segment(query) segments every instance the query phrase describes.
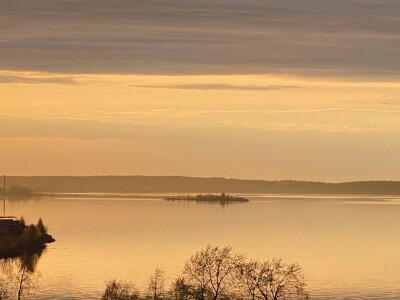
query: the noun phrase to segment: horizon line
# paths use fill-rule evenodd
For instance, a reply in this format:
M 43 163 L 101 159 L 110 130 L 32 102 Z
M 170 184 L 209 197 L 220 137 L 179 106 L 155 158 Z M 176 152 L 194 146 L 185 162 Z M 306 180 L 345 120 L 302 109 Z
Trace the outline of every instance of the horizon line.
M 154 175 L 126 174 L 114 175 L 110 174 L 104 175 L 10 175 L 4 174 L 4 176 L 9 177 L 59 177 L 72 177 L 79 178 L 102 177 L 155 177 L 159 178 L 162 177 L 177 178 L 200 179 L 221 179 L 226 180 L 249 181 L 276 182 L 295 182 L 310 183 L 333 184 L 360 183 L 371 182 L 392 182 L 396 183 L 400 182 L 400 179 L 367 179 L 336 181 L 307 180 L 305 179 L 266 179 L 244 178 L 240 178 L 217 176 L 200 176 L 178 175 Z

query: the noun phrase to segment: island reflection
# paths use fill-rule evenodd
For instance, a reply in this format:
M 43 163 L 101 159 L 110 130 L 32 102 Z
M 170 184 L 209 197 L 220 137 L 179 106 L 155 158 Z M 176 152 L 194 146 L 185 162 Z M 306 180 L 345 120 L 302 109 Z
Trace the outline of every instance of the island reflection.
M 46 249 L 40 249 L 33 252 L 25 252 L 21 255 L 13 258 L 1 259 L 0 262 L 1 277 L 0 286 L 0 299 L 22 299 L 23 296 L 27 296 L 32 294 L 37 290 L 40 273 L 36 271 L 38 263 Z

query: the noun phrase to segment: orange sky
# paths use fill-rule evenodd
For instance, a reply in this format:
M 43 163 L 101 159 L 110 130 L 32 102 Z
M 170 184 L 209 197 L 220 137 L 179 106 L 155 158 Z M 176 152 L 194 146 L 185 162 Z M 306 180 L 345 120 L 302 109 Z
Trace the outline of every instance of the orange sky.
M 396 179 L 399 163 L 396 153 L 400 146 L 400 111 L 395 102 L 400 92 L 400 84 L 393 82 L 369 82 L 274 75 L 162 76 L 88 74 L 84 75 L 62 75 L 4 71 L 0 76 L 18 76 L 26 81 L 0 84 L 0 127 L 2 154 L 0 160 L 4 173 L 17 175 L 68 174 L 84 175 L 97 174 L 121 174 L 219 176 L 246 178 L 327 180 L 331 181 L 369 179 Z M 73 84 L 58 83 L 56 78 L 72 79 Z M 26 82 L 33 79 L 51 82 Z

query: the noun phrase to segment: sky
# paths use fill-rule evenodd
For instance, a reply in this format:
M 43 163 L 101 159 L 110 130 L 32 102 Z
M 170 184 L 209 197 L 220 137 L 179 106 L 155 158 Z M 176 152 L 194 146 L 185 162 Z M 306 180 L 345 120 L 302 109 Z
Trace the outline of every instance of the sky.
M 394 0 L 171 0 L 0 0 L 0 173 L 15 175 L 169 175 L 279 180 L 283 179 L 336 181 L 371 180 L 400 180 L 400 1 Z

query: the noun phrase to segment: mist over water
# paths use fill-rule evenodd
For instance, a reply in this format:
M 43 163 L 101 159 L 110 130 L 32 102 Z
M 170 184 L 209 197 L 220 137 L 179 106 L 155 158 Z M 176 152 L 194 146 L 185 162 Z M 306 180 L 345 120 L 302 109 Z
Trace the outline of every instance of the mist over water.
M 158 265 L 165 269 L 168 283 L 180 272 L 186 259 L 195 252 L 208 244 L 233 246 L 234 251 L 243 253 L 249 257 L 264 260 L 279 257 L 288 262 L 299 262 L 308 278 L 309 289 L 313 299 L 358 299 L 362 298 L 399 299 L 400 292 L 400 198 L 391 197 L 333 196 L 303 196 L 246 195 L 250 202 L 222 206 L 217 204 L 164 201 L 162 195 L 155 194 L 123 198 L 110 194 L 106 196 L 93 195 L 65 198 L 48 198 L 25 200 L 11 199 L 7 201 L 7 214 L 24 217 L 28 223 L 34 223 L 41 216 L 57 242 L 49 245 L 36 266 L 41 275 L 34 299 L 87 299 L 100 298 L 104 290 L 106 281 L 114 278 L 131 280 L 141 289 L 147 285 L 148 279 Z

